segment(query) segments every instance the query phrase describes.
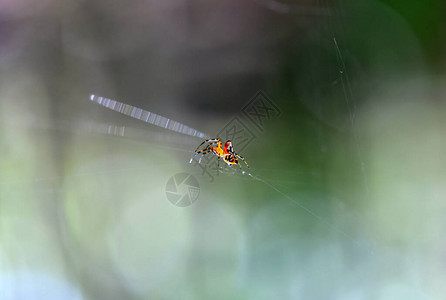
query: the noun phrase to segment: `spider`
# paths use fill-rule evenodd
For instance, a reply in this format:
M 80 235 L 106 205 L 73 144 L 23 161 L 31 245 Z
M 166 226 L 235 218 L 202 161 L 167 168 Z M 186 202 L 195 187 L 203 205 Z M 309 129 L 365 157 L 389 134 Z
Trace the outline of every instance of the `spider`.
M 214 153 L 218 158 L 218 168 L 221 157 L 225 163 L 230 167 L 233 165 L 238 164 L 241 169 L 241 165 L 238 159 L 242 159 L 249 169 L 249 167 L 244 158 L 233 151 L 232 142 L 229 140 L 227 140 L 223 148 L 222 142 L 218 137 L 213 139 L 209 139 L 204 141 L 199 145 L 195 151 L 195 155 L 191 158 L 190 163 L 192 162 L 193 158 L 197 155 L 201 153 L 202 154 L 199 160 L 200 164 L 202 157 L 206 154 L 210 152 Z M 206 148 L 199 151 L 198 150 L 202 145 L 209 142 L 208 146 Z M 211 146 L 216 145 L 215 148 Z

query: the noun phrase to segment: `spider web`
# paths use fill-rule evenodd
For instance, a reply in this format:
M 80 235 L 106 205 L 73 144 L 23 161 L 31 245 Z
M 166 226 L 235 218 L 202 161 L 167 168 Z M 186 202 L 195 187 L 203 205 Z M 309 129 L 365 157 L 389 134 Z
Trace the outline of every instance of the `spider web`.
M 351 134 L 351 140 L 354 145 L 354 150 L 359 166 L 360 173 L 362 177 L 365 199 L 369 199 L 369 183 L 366 166 L 361 149 L 361 143 L 356 124 L 356 102 L 349 74 L 349 70 L 346 65 L 341 43 L 337 36 L 333 28 L 325 39 L 331 44 L 332 55 L 336 57 L 338 77 L 331 83 L 338 88 L 342 96 L 349 119 L 348 130 Z M 330 221 L 325 217 L 309 207 L 298 199 L 289 195 L 280 187 L 288 183 L 283 180 L 279 180 L 265 179 L 264 175 L 269 173 L 261 170 L 242 170 L 226 168 L 225 167 L 217 168 L 215 163 L 214 169 L 221 174 L 229 176 L 235 176 L 240 179 L 245 178 L 259 182 L 272 189 L 283 197 L 297 206 L 309 215 L 328 228 L 351 240 L 355 240 L 355 236 L 349 233 L 338 225 Z M 263 3 L 269 8 L 278 12 L 287 14 L 306 13 L 316 13 L 322 15 L 329 16 L 331 27 L 339 29 L 342 33 L 342 26 L 338 26 L 343 22 L 338 18 L 342 13 L 342 5 L 337 2 L 333 6 L 323 1 L 318 2 L 324 7 L 326 11 L 314 10 L 299 11 L 298 6 L 290 5 L 276 1 L 264 1 Z M 254 119 L 256 117 L 263 128 L 264 125 L 261 118 L 267 116 L 274 109 L 267 109 L 263 112 L 253 110 Z M 354 245 L 363 252 L 376 256 L 374 247 L 357 243 Z M 235 127 L 229 127 L 233 132 L 235 132 Z M 355 222 L 361 223 L 359 219 Z M 281 172 L 287 172 L 282 169 Z M 363 220 L 366 218 L 361 216 Z

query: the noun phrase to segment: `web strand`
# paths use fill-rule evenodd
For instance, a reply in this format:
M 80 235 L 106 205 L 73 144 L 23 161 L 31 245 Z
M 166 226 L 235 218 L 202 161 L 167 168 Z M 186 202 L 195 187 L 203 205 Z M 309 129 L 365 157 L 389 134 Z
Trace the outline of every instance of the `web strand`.
M 107 108 L 141 121 L 163 128 L 186 135 L 202 138 L 208 138 L 208 135 L 195 129 L 173 120 L 140 108 L 127 104 L 114 100 L 90 94 L 90 100 L 98 104 Z

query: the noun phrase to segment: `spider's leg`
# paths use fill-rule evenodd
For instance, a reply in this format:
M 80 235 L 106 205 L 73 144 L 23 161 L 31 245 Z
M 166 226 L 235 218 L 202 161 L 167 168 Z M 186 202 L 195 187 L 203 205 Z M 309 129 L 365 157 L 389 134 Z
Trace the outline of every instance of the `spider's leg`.
M 200 155 L 199 163 L 201 163 L 201 161 L 204 155 L 212 151 L 212 148 L 209 148 L 209 147 L 205 149 L 200 151 L 202 153 L 201 157 Z
M 234 154 L 235 156 L 244 161 L 244 162 L 247 166 L 249 169 L 249 166 L 243 157 L 235 153 Z
M 191 157 L 190 162 L 191 164 L 194 158 L 198 153 L 199 152 L 196 153 Z
M 211 147 L 206 147 L 208 148 L 198 151 L 196 151 L 196 152 L 192 158 L 190 159 L 190 163 L 192 163 L 192 161 L 196 155 L 199 155 L 197 154 L 203 153 L 201 157 L 200 158 L 199 163 L 201 162 L 201 158 L 203 155 L 213 150 L 212 149 Z
M 207 148 L 214 146 L 216 144 L 218 144 L 218 140 L 217 142 L 212 142 L 208 144 Z
M 227 157 L 231 154 L 223 154 L 225 155 L 218 156 L 218 167 L 219 165 L 220 159 L 224 160 L 222 161 L 229 165 L 230 167 L 230 164 L 227 159 Z
M 242 168 L 242 167 L 238 159 L 235 159 L 236 162 L 239 166 L 241 170 Z
M 205 149 L 200 151 L 201 153 L 202 151 L 202 155 L 200 156 L 199 163 L 201 163 L 201 161 L 204 155 L 214 150 L 213 149 L 212 147 L 211 147 L 209 147 Z
M 217 164 L 217 168 L 219 168 L 220 156 L 218 156 Z
M 196 153 L 200 147 L 204 144 L 208 142 L 215 143 L 215 142 L 219 142 L 221 140 L 218 138 L 212 138 L 214 139 L 209 139 L 204 141 L 199 145 L 195 151 Z

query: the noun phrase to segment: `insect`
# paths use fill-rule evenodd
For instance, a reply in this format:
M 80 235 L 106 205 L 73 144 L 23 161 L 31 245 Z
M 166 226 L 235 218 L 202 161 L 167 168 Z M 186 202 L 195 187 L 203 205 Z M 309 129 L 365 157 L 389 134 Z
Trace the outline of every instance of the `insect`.
M 201 158 L 200 156 L 199 163 L 200 163 L 203 156 L 208 153 L 211 152 L 218 157 L 218 167 L 221 158 L 229 166 L 237 164 L 241 167 L 239 160 L 240 158 L 246 164 L 249 169 L 249 166 L 243 157 L 234 152 L 231 140 L 226 141 L 223 148 L 222 141 L 218 138 L 213 139 L 209 139 L 204 141 L 199 145 L 195 151 L 196 152 L 192 158 L 191 157 L 190 163 L 192 162 L 193 158 L 197 155 L 201 153 Z M 209 143 L 206 148 L 202 149 L 203 150 L 198 150 L 202 145 L 208 143 Z

